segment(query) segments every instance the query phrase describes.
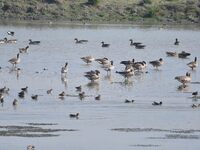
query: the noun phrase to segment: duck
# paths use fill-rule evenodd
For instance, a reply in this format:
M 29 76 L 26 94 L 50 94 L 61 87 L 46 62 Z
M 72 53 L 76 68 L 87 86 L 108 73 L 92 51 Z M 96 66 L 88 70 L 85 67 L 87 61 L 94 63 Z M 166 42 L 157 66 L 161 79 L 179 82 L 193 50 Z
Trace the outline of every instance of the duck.
M 61 69 L 61 73 L 63 74 L 68 72 L 68 61 L 67 63 L 66 61 L 65 66 L 64 65 Z
M 32 41 L 32 39 L 29 39 L 29 45 L 37 45 L 41 43 L 40 41 Z
M 23 90 L 21 91 L 27 92 L 28 88 L 28 86 L 25 87 L 20 89 Z
M 106 73 L 110 72 L 111 74 L 111 70 L 113 70 L 115 68 L 114 63 L 113 61 L 110 61 L 110 64 L 104 65 L 104 70 L 108 72 Z
M 190 53 L 183 51 L 180 53 L 178 53 L 178 57 L 181 58 L 186 58 L 191 55 Z
M 36 94 L 37 95 L 33 95 L 30 97 L 34 100 L 37 100 L 38 99 L 38 95 Z
M 134 101 L 135 100 L 131 100 L 125 99 L 124 103 L 133 103 Z
M 164 64 L 164 62 L 162 58 L 161 58 L 158 60 L 148 62 L 154 67 L 157 69 L 159 69 L 157 68 Z
M 20 63 L 21 60 L 19 56 L 20 54 L 18 52 L 17 57 L 12 58 L 7 62 L 9 62 L 14 66 L 15 66 Z
M 157 106 L 161 106 L 162 105 L 162 101 L 158 102 L 154 101 L 152 104 L 152 105 Z
M 175 45 L 179 45 L 180 41 L 176 38 L 174 44 Z
M 186 84 L 191 82 L 191 77 L 190 73 L 187 72 L 185 76 L 177 76 L 174 78 L 180 82 L 185 86 Z
M 27 53 L 27 51 L 29 47 L 29 46 L 24 47 L 26 48 L 19 48 L 19 52 L 22 53 Z
M 77 91 L 81 91 L 82 90 L 82 86 L 80 86 L 82 85 L 75 87 Z
M 167 56 L 169 56 L 173 57 L 177 55 L 177 52 L 174 52 L 168 51 L 166 52 Z
M 8 31 L 7 34 L 13 36 L 14 36 L 15 32 L 13 31 Z
M 96 98 L 93 99 L 97 100 L 100 100 L 101 99 L 101 95 L 100 94 L 94 97 Z
M 73 39 L 77 42 L 74 43 L 79 44 L 80 44 L 88 42 L 88 40 L 78 40 L 77 38 Z
M 189 66 L 192 70 L 196 68 L 197 68 L 198 64 L 197 59 L 197 57 L 195 57 L 194 61 L 188 63 L 187 66 Z
M 18 102 L 17 98 L 16 100 L 15 98 L 13 101 L 13 106 L 17 106 Z
M 111 45 L 109 44 L 107 44 L 102 41 L 101 44 L 102 42 L 102 46 L 103 48 L 107 48 Z
M 48 90 L 47 89 L 47 94 L 51 94 L 53 90 L 52 88 Z
M 82 60 L 88 64 L 95 60 L 95 58 L 91 56 L 84 56 L 86 57 L 81 57 Z
M 75 113 L 77 114 L 69 114 L 69 116 L 70 118 L 74 118 L 78 119 L 79 115 L 79 113 Z
M 96 70 L 94 71 L 88 72 L 84 75 L 87 79 L 92 81 L 92 82 L 99 79 L 100 77 L 100 71 Z
M 79 92 L 79 96 L 80 100 L 81 100 L 85 98 L 85 92 L 81 92 L 80 94 Z
M 18 93 L 18 95 L 20 98 L 24 98 L 25 96 L 25 91 L 22 91 Z

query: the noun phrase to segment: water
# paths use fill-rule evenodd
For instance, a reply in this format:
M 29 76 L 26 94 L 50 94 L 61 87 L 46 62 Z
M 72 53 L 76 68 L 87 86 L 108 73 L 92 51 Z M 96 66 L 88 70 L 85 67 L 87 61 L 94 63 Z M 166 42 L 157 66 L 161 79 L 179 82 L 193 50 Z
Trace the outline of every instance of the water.
M 196 57 L 200 59 L 200 54 L 199 50 L 200 44 L 200 30 L 197 28 L 172 28 L 125 26 L 81 26 L 77 25 L 67 26 L 26 26 L 2 25 L 0 28 L 0 38 L 2 39 L 7 36 L 6 32 L 10 30 L 15 31 L 15 36 L 18 40 L 17 44 L 0 44 L 0 63 L 2 68 L 0 74 L 0 87 L 8 86 L 10 89 L 9 95 L 5 96 L 5 100 L 4 104 L 0 109 L 1 125 L 12 125 L 25 126 L 29 123 L 55 123 L 55 125 L 38 126 L 44 128 L 77 129 L 73 132 L 55 132 L 60 136 L 50 137 L 32 137 L 0 136 L 0 150 L 15 149 L 26 149 L 27 145 L 31 144 L 35 145 L 36 149 L 61 150 L 67 149 L 82 150 L 94 149 L 98 150 L 145 149 L 172 149 L 175 147 L 182 150 L 191 149 L 199 149 L 200 127 L 199 108 L 194 109 L 190 107 L 193 104 L 199 104 L 199 100 L 195 101 L 191 98 L 193 91 L 199 90 L 199 84 L 191 84 L 186 88 L 182 90 L 178 90 L 179 83 L 173 78 L 178 75 L 184 75 L 187 71 L 191 72 L 192 78 L 192 82 L 199 82 L 199 68 L 193 71 L 185 65 Z M 165 63 L 159 70 L 155 70 L 152 66 L 148 64 L 147 69 L 148 73 L 144 73 L 138 76 L 133 76 L 126 83 L 123 77 L 114 72 L 123 70 L 124 66 L 119 64 L 121 60 L 132 60 L 133 58 L 137 61 L 145 60 L 146 62 L 162 58 Z M 114 61 L 115 69 L 109 77 L 96 61 L 90 65 L 87 65 L 79 58 L 87 55 L 91 55 L 96 58 L 108 57 L 109 59 Z M 32 45 L 26 54 L 20 54 L 21 62 L 18 66 L 21 70 L 19 72 L 11 70 L 11 64 L 7 63 L 10 58 L 15 57 L 19 48 L 28 46 L 28 39 L 38 40 L 42 41 L 40 45 Z M 80 84 L 88 97 L 81 101 L 78 97 L 67 97 L 63 100 L 58 98 L 58 94 L 64 91 L 71 95 L 79 95 L 74 88 Z M 92 84 L 83 76 L 84 72 L 93 69 L 99 69 L 101 73 L 101 78 L 96 84 Z M 184 50 L 192 55 L 186 59 L 182 59 L 175 57 L 167 57 L 165 51 L 173 51 L 180 52 Z M 129 41 L 130 37 L 147 45 L 146 49 L 140 50 L 130 46 Z M 67 60 L 69 64 L 69 71 L 65 79 L 61 75 L 60 70 Z M 21 87 L 29 86 L 25 99 L 18 98 L 18 93 Z M 87 44 L 75 44 L 74 38 L 90 40 Z M 68 114 L 77 112 L 81 113 L 79 119 L 70 119 Z M 151 105 L 153 101 L 162 101 L 164 105 L 156 107 Z M 109 48 L 101 48 L 101 41 L 112 44 Z M 19 103 L 17 107 L 13 109 L 12 102 L 14 98 L 18 99 Z M 125 99 L 134 99 L 135 103 L 127 104 L 123 103 Z M 31 100 L 32 94 L 39 94 L 38 101 Z M 177 37 L 181 42 L 179 46 L 172 45 Z M 101 93 L 101 101 L 95 101 L 94 97 Z M 52 95 L 47 95 L 46 90 L 53 88 Z M 195 130 L 191 132 L 186 132 L 186 130 Z M 175 130 L 181 131 L 178 133 L 173 131 Z

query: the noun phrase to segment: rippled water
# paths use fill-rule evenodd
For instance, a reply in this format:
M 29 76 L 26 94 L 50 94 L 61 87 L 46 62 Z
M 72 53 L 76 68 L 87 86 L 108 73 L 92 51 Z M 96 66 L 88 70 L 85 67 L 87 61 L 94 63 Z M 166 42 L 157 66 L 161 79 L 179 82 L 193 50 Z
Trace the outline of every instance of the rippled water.
M 0 44 L 0 65 L 2 68 L 0 72 L 0 87 L 8 86 L 10 89 L 9 95 L 5 96 L 4 101 L 4 105 L 0 107 L 0 123 L 5 126 L 10 125 L 26 126 L 29 123 L 55 123 L 54 125 L 38 126 L 46 128 L 74 129 L 78 131 L 70 132 L 66 131 L 56 132 L 60 136 L 50 137 L 32 137 L 0 136 L 0 150 L 15 149 L 19 150 L 26 149 L 27 145 L 31 144 L 35 145 L 36 149 L 61 150 L 67 149 L 82 150 L 96 149 L 96 150 L 147 149 L 199 149 L 200 127 L 199 113 L 200 108 L 192 109 L 191 104 L 199 104 L 199 100 L 193 101 L 191 92 L 199 90 L 200 84 L 193 84 L 200 81 L 199 74 L 199 68 L 193 71 L 185 65 L 196 57 L 200 59 L 200 30 L 196 28 L 171 28 L 127 26 L 80 26 L 76 25 L 66 26 L 28 26 L 0 25 L 0 38 L 2 39 L 6 36 L 10 38 L 18 38 L 17 44 Z M 119 71 L 124 68 L 119 62 L 123 60 L 130 60 L 133 58 L 137 61 L 145 60 L 146 62 L 162 58 L 165 63 L 159 70 L 155 70 L 152 66 L 148 65 L 146 70 L 148 73 L 133 76 L 126 83 L 123 77 L 114 72 Z M 114 61 L 115 69 L 109 77 L 97 62 L 93 62 L 91 65 L 87 65 L 79 58 L 90 54 L 96 58 L 106 57 Z M 20 54 L 21 62 L 18 66 L 21 70 L 19 72 L 13 71 L 11 66 L 8 62 L 9 58 L 15 57 L 18 52 L 18 48 L 27 46 L 29 39 L 38 40 L 42 41 L 40 45 L 31 45 L 27 54 Z M 192 78 L 192 83 L 186 89 L 178 90 L 179 83 L 173 78 L 178 75 L 184 75 L 187 71 L 191 72 Z M 64 100 L 58 99 L 58 94 L 64 91 L 71 95 L 79 95 L 74 88 L 82 84 L 83 89 L 88 97 L 81 101 L 77 96 L 73 97 L 68 96 Z M 99 69 L 101 73 L 101 78 L 97 83 L 92 84 L 83 76 L 84 72 L 93 69 Z M 186 59 L 182 59 L 175 57 L 167 57 L 165 51 L 173 51 L 180 52 L 184 50 L 191 53 L 191 56 Z M 141 50 L 130 46 L 129 41 L 130 38 L 144 43 L 147 47 Z M 61 75 L 60 70 L 67 60 L 69 64 L 69 71 L 65 79 Z M 24 99 L 18 98 L 18 92 L 20 92 L 20 88 L 25 86 L 29 87 Z M 85 39 L 90 41 L 86 44 L 75 44 L 74 38 Z M 77 112 L 81 113 L 79 119 L 70 119 L 68 114 Z M 162 101 L 164 105 L 156 107 L 151 105 L 153 101 Z M 19 100 L 19 105 L 13 109 L 12 102 L 15 97 Z M 112 44 L 109 48 L 101 48 L 101 41 Z M 10 30 L 15 31 L 15 37 L 10 37 L 5 33 Z M 125 99 L 134 99 L 135 103 L 127 104 L 123 103 Z M 172 45 L 177 37 L 181 42 L 179 46 Z M 31 100 L 33 94 L 40 95 L 37 101 Z M 95 101 L 94 97 L 101 93 L 101 101 Z M 47 95 L 46 90 L 53 88 L 52 95 Z M 181 132 L 173 132 L 177 130 Z

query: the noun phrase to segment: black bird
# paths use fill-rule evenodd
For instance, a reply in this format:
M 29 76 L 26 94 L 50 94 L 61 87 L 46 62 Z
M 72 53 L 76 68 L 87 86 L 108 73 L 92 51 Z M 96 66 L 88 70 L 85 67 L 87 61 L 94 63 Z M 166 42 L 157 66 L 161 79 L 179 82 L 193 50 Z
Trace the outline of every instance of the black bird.
M 128 103 L 133 103 L 135 101 L 133 100 L 129 100 L 127 99 L 123 102 Z
M 176 37 L 174 44 L 175 45 L 179 45 L 180 42 L 179 42 L 177 38 Z
M 34 100 L 37 100 L 38 99 L 38 95 L 33 95 L 30 97 Z
M 133 58 L 131 62 L 131 60 L 123 61 L 121 61 L 120 64 L 122 64 L 126 66 L 131 65 L 133 65 L 135 61 Z
M 194 92 L 192 93 L 193 97 L 193 98 L 197 98 L 198 92 L 197 90 L 196 92 Z
M 82 90 L 82 86 L 80 86 L 82 85 L 75 87 L 77 91 L 81 91 Z
M 102 42 L 102 47 L 109 47 L 111 45 L 109 44 L 105 44 L 102 40 L 101 44 Z
M 178 53 L 178 57 L 181 58 L 188 58 L 186 57 L 191 55 L 191 54 L 184 51 L 180 52 L 182 53 Z
M 23 90 L 21 91 L 27 92 L 28 88 L 28 86 L 25 87 L 20 89 Z
M 96 99 L 94 100 L 100 100 L 101 99 L 101 95 L 100 94 L 94 98 Z
M 153 101 L 155 102 L 152 103 L 152 105 L 157 106 L 162 105 L 162 101 L 158 102 Z
M 40 44 L 40 41 L 32 41 L 30 38 L 29 41 L 29 45 L 36 45 Z
M 15 98 L 13 101 L 13 106 L 17 106 L 18 102 L 17 98 L 16 100 Z
M 24 98 L 25 96 L 25 91 L 22 91 L 18 93 L 18 95 L 20 98 Z
M 75 113 L 77 114 L 69 114 L 69 116 L 70 118 L 74 118 L 78 119 L 79 115 L 79 113 Z
M 80 44 L 88 42 L 88 40 L 78 40 L 77 38 L 73 39 L 76 41 L 76 44 Z

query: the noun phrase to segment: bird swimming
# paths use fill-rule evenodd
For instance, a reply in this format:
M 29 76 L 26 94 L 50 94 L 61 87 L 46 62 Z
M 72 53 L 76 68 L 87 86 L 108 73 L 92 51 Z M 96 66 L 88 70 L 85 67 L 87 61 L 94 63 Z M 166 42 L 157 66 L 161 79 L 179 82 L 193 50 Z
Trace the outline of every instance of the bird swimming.
M 110 45 L 111 44 L 107 44 L 102 41 L 101 44 L 102 42 L 102 47 L 105 48 L 109 47 Z
M 32 41 L 32 39 L 29 39 L 29 45 L 37 45 L 41 43 L 40 41 Z

